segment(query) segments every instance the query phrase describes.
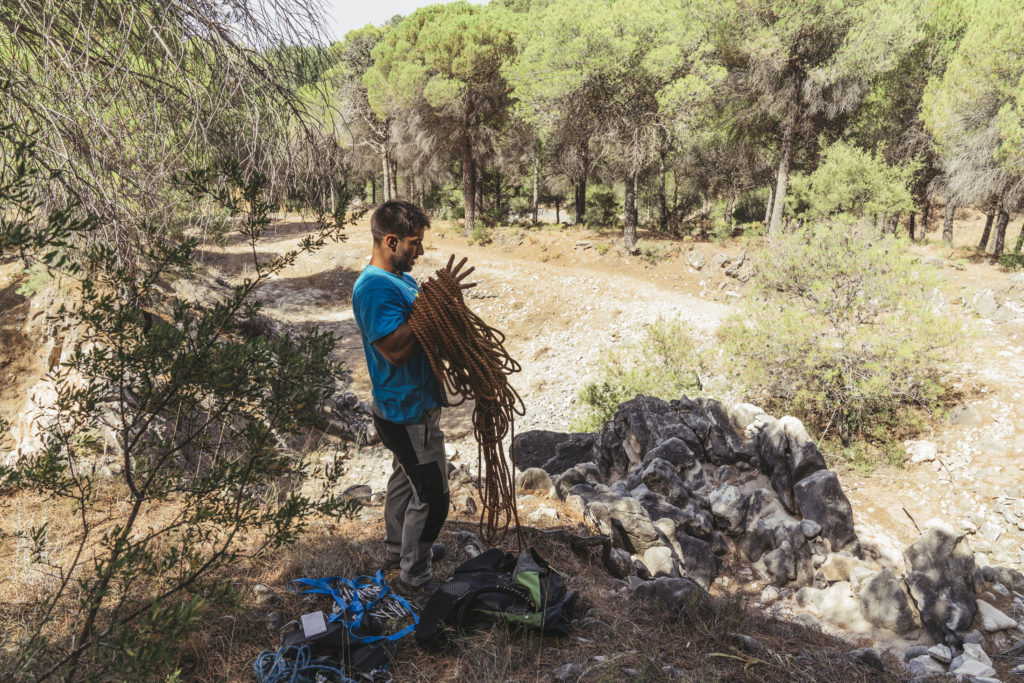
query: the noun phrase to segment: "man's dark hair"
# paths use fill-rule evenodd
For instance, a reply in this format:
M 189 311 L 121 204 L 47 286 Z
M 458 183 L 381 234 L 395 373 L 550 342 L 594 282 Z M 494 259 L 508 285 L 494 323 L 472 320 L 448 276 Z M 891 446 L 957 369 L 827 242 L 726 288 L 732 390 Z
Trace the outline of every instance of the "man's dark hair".
M 391 200 L 380 204 L 374 211 L 370 219 L 374 245 L 380 244 L 384 237 L 389 234 L 394 234 L 400 239 L 413 235 L 420 229 L 430 228 L 430 221 L 420 208 L 409 202 L 398 200 Z

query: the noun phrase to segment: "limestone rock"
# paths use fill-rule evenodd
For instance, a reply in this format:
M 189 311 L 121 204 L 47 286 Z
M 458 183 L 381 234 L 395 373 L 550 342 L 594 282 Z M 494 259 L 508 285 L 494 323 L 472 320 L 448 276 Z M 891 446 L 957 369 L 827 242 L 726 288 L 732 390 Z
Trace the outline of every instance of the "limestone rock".
M 632 553 L 642 553 L 648 548 L 661 543 L 658 533 L 646 512 L 637 500 L 631 497 L 617 495 L 606 489 L 603 493 L 586 484 L 581 484 L 571 489 L 571 493 L 581 496 L 584 500 L 587 518 L 604 534 L 609 536 L 616 547 L 620 547 Z
M 911 463 L 917 464 L 917 463 L 934 461 L 937 456 L 938 449 L 936 444 L 932 442 L 924 440 L 913 440 L 904 442 L 907 455 Z
M 643 560 L 651 575 L 655 577 L 678 577 L 679 574 L 673 554 L 670 548 L 663 546 L 654 546 L 647 549 L 644 553 Z
M 922 624 L 932 638 L 938 642 L 957 642 L 956 633 L 968 629 L 977 611 L 974 556 L 962 538 L 937 529 L 929 529 L 904 551 L 904 559 L 907 570 L 905 580 L 911 596 L 919 612 Z
M 517 489 L 521 491 L 539 491 L 547 494 L 554 491 L 554 486 L 550 475 L 544 470 L 538 467 L 530 467 L 519 474 L 516 479 Z
M 764 410 L 750 403 L 740 403 L 729 409 L 728 414 L 729 419 L 733 427 L 739 431 L 743 431 L 757 419 L 763 417 L 768 417 Z
M 942 674 L 946 673 L 946 667 L 938 662 L 928 655 L 924 654 L 914 658 L 907 662 L 907 667 L 913 673 L 917 675 L 921 675 Z
M 514 449 L 516 465 L 519 469 L 524 471 L 529 468 L 540 467 L 555 455 L 557 445 L 568 440 L 571 435 L 567 433 L 544 430 L 531 430 L 517 434 L 514 443 Z
M 978 610 L 982 619 L 982 628 L 987 632 L 993 632 L 1015 628 L 1017 627 L 1017 622 L 989 603 L 984 600 L 978 599 L 976 603 Z
M 871 624 L 894 631 L 899 634 L 907 633 L 915 627 L 914 612 L 905 593 L 896 577 L 890 569 L 886 568 L 879 572 L 863 586 L 859 593 L 861 615 Z
M 941 663 L 948 664 L 952 661 L 952 652 L 948 645 L 942 644 L 938 644 L 928 649 L 928 653 L 932 658 Z
M 736 534 L 742 531 L 747 512 L 746 504 L 747 500 L 741 493 L 738 487 L 727 484 L 711 491 L 709 498 L 712 514 L 715 520 L 727 533 Z
M 834 551 L 859 548 L 859 542 L 854 529 L 852 508 L 840 484 L 836 473 L 830 470 L 820 469 L 798 481 L 794 486 L 794 494 L 801 515 L 818 523 L 822 527 L 821 536 L 829 541 Z

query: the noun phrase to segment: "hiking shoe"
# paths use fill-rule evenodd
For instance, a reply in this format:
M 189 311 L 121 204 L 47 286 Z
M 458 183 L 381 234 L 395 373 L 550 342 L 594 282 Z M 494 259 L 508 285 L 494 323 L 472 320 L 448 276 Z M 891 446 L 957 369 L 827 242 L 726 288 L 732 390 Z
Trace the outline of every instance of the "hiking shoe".
M 413 586 L 398 578 L 392 585 L 394 592 L 410 601 L 415 606 L 420 609 L 424 606 L 429 598 L 435 591 L 439 582 L 433 578 L 424 584 L 417 586 Z

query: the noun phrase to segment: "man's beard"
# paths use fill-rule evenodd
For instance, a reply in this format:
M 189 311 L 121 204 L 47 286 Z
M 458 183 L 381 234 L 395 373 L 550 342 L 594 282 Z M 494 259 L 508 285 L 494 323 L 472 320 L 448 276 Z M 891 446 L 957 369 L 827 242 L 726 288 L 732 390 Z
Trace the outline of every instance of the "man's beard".
M 396 251 L 396 254 L 393 260 L 394 265 L 400 273 L 410 272 L 416 259 L 415 250 L 406 250 L 400 245 Z

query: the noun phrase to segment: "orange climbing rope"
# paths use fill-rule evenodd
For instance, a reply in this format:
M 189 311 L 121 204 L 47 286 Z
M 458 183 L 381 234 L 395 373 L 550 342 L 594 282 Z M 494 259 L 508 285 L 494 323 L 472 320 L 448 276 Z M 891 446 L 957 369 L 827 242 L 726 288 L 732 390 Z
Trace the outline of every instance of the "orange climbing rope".
M 475 400 L 472 419 L 478 448 L 478 471 L 482 476 L 481 536 L 488 544 L 503 538 L 511 524 L 515 523 L 518 542 L 524 544 L 519 524 L 515 492 L 513 447 L 509 447 L 509 458 L 505 454 L 503 441 L 507 435 L 514 441 L 514 418 L 525 413 L 521 398 L 508 381 L 508 376 L 522 368 L 504 349 L 505 334 L 488 325 L 469 309 L 463 298 L 462 287 L 450 267 L 440 270 L 420 287 L 408 324 L 426 353 L 433 371 L 449 398 L 459 397 L 452 405 L 458 405 L 468 399 Z

